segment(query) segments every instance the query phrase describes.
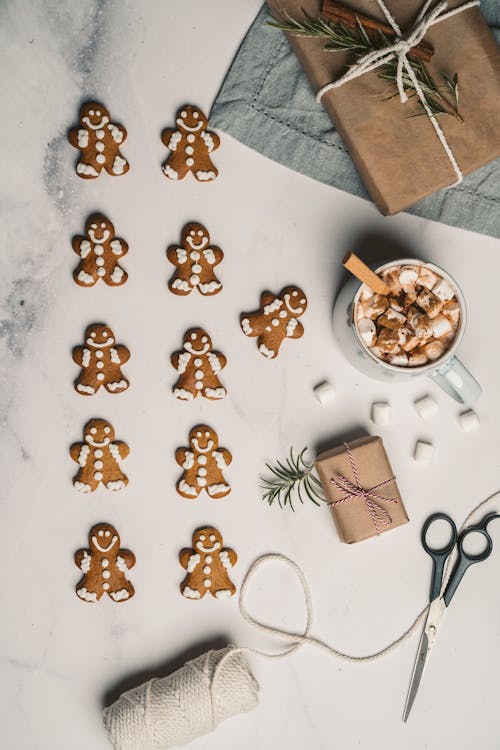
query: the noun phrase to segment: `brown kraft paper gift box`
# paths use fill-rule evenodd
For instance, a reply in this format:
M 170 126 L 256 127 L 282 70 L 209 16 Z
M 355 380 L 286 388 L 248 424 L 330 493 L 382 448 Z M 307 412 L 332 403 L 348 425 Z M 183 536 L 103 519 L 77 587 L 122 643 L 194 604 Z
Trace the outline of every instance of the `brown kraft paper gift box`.
M 399 96 L 383 101 L 388 94 L 397 93 L 395 85 L 378 78 L 376 69 L 323 95 L 322 103 L 346 146 L 370 194 L 382 214 L 394 214 L 409 207 L 425 197 L 454 183 L 457 177 L 431 123 L 426 115 L 407 117 L 418 110 L 418 98 L 414 97 L 402 105 Z M 458 72 L 459 90 L 459 111 L 464 120 L 463 125 L 452 116 L 442 115 L 437 118 L 461 170 L 466 175 L 500 156 L 500 51 L 478 7 L 466 10 L 430 28 L 424 38 L 435 50 L 432 59 L 426 66 L 437 81 L 441 70 L 451 77 Z M 343 52 L 323 52 L 326 39 L 308 38 L 286 34 L 315 92 L 344 74 L 349 55 Z M 293 19 L 303 19 L 303 11 L 316 18 L 321 12 L 322 0 L 267 0 L 273 16 L 283 18 L 286 11 Z M 410 28 L 424 0 L 390 0 L 389 8 L 403 33 Z M 381 21 L 385 19 L 375 0 L 343 0 L 343 5 Z M 449 10 L 463 4 L 463 0 L 449 0 Z
M 328 501 L 332 504 L 349 494 L 344 488 L 345 483 L 338 475 L 349 481 L 352 491 L 358 484 L 350 458 L 354 461 L 361 488 L 372 491 L 369 502 L 363 497 L 350 497 L 346 501 L 330 507 L 341 541 L 348 543 L 358 542 L 397 527 L 408 522 L 408 517 L 395 481 L 390 481 L 394 476 L 381 438 L 377 436 L 366 436 L 347 443 L 351 457 L 344 443 L 319 455 L 315 463 L 315 468 L 319 476 Z M 367 503 L 371 503 L 378 517 L 375 522 Z M 331 481 L 334 476 L 342 486 L 337 486 Z M 376 487 L 385 482 L 383 486 Z

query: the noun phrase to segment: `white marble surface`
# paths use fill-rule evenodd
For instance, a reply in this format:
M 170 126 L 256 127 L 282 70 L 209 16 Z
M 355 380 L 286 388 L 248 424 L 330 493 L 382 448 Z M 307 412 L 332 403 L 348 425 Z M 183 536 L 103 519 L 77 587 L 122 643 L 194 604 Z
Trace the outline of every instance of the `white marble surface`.
M 499 487 L 497 306 L 500 242 L 403 215 L 385 220 L 367 203 L 289 172 L 223 136 L 216 160 L 221 177 L 212 185 L 167 182 L 159 168 L 165 152 L 158 135 L 186 100 L 208 109 L 241 37 L 259 7 L 259 0 L 179 3 L 12 1 L 4 3 L 1 37 L 4 96 L 0 141 L 7 166 L 2 177 L 1 334 L 2 493 L 0 535 L 2 567 L 0 642 L 0 744 L 4 750 L 106 750 L 108 744 L 100 717 L 103 700 L 122 680 L 176 660 L 183 651 L 220 638 L 264 648 L 276 645 L 242 623 L 236 600 L 191 602 L 180 597 L 178 553 L 200 523 L 216 524 L 241 557 L 233 575 L 238 585 L 252 559 L 267 551 L 290 554 L 304 568 L 313 590 L 315 634 L 351 653 L 368 653 L 399 635 L 426 601 L 431 566 L 418 541 L 422 521 L 432 510 L 445 509 L 461 522 L 467 510 Z M 322 748 L 491 749 L 498 746 L 500 596 L 498 547 L 489 562 L 469 572 L 451 607 L 409 725 L 399 720 L 418 638 L 387 659 L 367 666 L 341 663 L 308 648 L 282 662 L 251 661 L 261 687 L 261 703 L 256 712 L 230 720 L 214 734 L 194 742 L 192 748 Z M 347 248 L 381 255 L 395 247 L 442 264 L 458 279 L 468 300 L 470 322 L 460 353 L 485 389 L 476 407 L 481 420 L 480 431 L 466 435 L 457 424 L 460 407 L 425 380 L 389 387 L 358 374 L 343 359 L 331 336 L 331 303 L 342 276 L 338 262 Z M 258 476 L 268 459 L 360 427 L 373 432 L 368 410 L 373 399 L 392 402 L 394 422 L 381 430 L 412 522 L 408 526 L 357 546 L 340 544 L 327 510 L 300 506 L 295 514 L 268 507 L 259 499 Z M 75 549 L 85 545 L 89 526 L 103 519 L 115 524 L 138 560 L 131 577 L 138 593 L 129 603 L 86 605 L 73 594 L 79 573 L 72 560 Z M 101 99 L 129 131 L 124 150 L 133 167 L 127 176 L 84 182 L 73 173 L 75 152 L 66 140 L 66 129 L 75 123 L 81 99 Z M 199 419 L 211 423 L 235 458 L 227 474 L 234 491 L 225 501 L 182 502 L 173 489 L 178 472 L 172 453 Z M 67 452 L 89 417 L 106 416 L 132 448 L 125 467 L 131 483 L 126 491 L 82 496 L 70 484 L 75 467 Z M 252 308 L 265 286 L 275 290 L 292 281 L 302 284 L 310 299 L 303 340 L 287 344 L 277 362 L 267 362 L 239 331 L 238 312 Z M 204 222 L 227 255 L 220 270 L 226 289 L 214 299 L 178 298 L 168 293 L 165 249 L 192 218 Z M 168 361 L 188 326 L 204 323 L 229 362 L 223 374 L 230 395 L 220 403 L 177 403 L 169 391 L 175 375 Z M 133 354 L 126 368 L 132 384 L 128 393 L 81 398 L 71 387 L 78 370 L 70 357 L 88 322 L 105 319 Z M 69 244 L 92 209 L 106 212 L 131 248 L 123 264 L 131 276 L 124 287 L 81 289 L 71 279 L 76 257 Z M 251 601 L 263 616 L 284 627 L 300 627 L 303 620 L 297 587 L 278 569 L 272 580 L 263 576 Z M 335 382 L 339 396 L 331 407 L 321 408 L 312 397 L 312 386 L 326 377 Z M 429 392 L 440 402 L 439 415 L 423 423 L 412 408 L 413 399 Z M 417 437 L 435 442 L 435 462 L 427 469 L 410 458 Z

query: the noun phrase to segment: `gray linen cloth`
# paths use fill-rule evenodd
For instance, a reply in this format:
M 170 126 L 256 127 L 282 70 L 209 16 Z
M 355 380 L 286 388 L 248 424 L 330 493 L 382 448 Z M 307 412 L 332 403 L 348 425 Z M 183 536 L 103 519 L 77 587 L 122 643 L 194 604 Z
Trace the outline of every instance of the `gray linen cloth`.
M 283 33 L 266 25 L 269 15 L 265 4 L 244 39 L 213 105 L 210 115 L 210 125 L 226 132 L 249 147 L 282 164 L 315 179 L 369 200 L 369 196 L 341 139 L 321 105 L 317 102 L 301 66 Z M 458 187 L 437 192 L 414 205 L 407 211 L 419 216 L 500 238 L 500 158 L 466 177 Z M 500 44 L 500 0 L 482 0 L 481 8 Z

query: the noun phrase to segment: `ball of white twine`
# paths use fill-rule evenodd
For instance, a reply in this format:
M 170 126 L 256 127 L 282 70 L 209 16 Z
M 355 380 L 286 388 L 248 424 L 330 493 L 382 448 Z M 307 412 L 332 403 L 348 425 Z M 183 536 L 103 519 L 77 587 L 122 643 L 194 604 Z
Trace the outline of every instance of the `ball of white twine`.
M 220 650 L 208 652 L 188 662 L 181 668 L 165 678 L 151 680 L 121 695 L 117 701 L 104 711 L 104 723 L 114 750 L 160 750 L 184 745 L 196 738 L 212 731 L 220 723 L 231 716 L 252 710 L 258 703 L 259 685 L 253 676 L 243 655 L 232 646 Z M 223 658 L 221 665 L 214 682 L 214 671 Z

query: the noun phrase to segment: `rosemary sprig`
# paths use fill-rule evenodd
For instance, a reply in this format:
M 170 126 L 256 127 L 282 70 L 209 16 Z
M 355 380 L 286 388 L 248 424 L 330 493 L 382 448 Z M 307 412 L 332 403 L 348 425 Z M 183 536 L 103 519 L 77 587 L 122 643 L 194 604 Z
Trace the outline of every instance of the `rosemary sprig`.
M 349 51 L 353 58 L 349 67 L 355 64 L 360 58 L 369 53 L 389 46 L 391 42 L 380 28 L 376 36 L 370 36 L 356 16 L 357 29 L 353 30 L 340 23 L 331 24 L 319 17 L 312 17 L 303 10 L 303 20 L 295 19 L 286 13 L 287 20 L 282 20 L 272 17 L 268 25 L 300 36 L 328 39 L 324 47 L 324 51 Z M 440 85 L 435 81 L 422 61 L 414 58 L 407 58 L 426 97 L 429 108 L 434 116 L 447 114 L 455 117 L 459 122 L 464 123 L 458 111 L 458 76 L 455 72 L 452 78 L 441 72 L 444 84 Z M 396 84 L 397 61 L 394 57 L 380 68 L 379 77 L 392 83 Z M 413 98 L 416 94 L 412 81 L 407 72 L 403 70 L 403 85 L 409 98 Z M 412 117 L 427 114 L 419 99 L 419 111 L 407 116 Z M 454 104 L 450 103 L 444 93 L 452 96 Z M 389 99 L 397 95 L 397 91 L 384 99 Z
M 297 496 L 302 504 L 304 500 L 304 495 L 316 505 L 320 506 L 320 501 L 325 501 L 320 482 L 312 473 L 313 465 L 306 462 L 303 457 L 308 447 L 295 455 L 292 447 L 290 451 L 290 456 L 282 462 L 277 460 L 274 465 L 265 464 L 273 476 L 266 478 L 261 478 L 261 486 L 264 491 L 262 498 L 271 506 L 276 500 L 281 508 L 289 506 L 293 512 L 293 498 Z

